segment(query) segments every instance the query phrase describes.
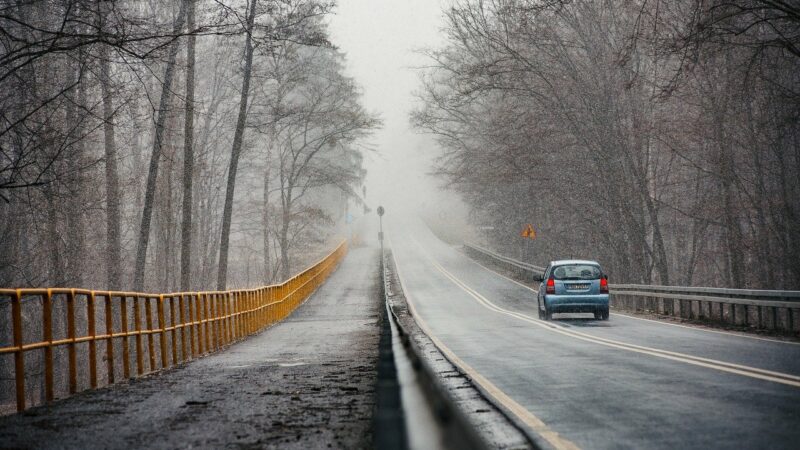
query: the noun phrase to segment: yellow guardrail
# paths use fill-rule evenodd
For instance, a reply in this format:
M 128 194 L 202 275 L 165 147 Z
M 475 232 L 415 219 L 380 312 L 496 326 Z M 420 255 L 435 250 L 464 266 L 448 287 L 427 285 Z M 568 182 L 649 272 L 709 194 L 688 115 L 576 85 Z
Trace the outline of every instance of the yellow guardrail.
M 25 354 L 37 350 L 44 350 L 44 402 L 55 400 L 54 365 L 54 349 L 63 345 L 67 347 L 68 395 L 78 393 L 78 344 L 88 343 L 89 388 L 98 388 L 98 343 L 105 343 L 105 378 L 108 385 L 116 382 L 120 364 L 123 378 L 127 379 L 167 368 L 214 351 L 257 332 L 285 318 L 321 285 L 346 254 L 348 245 L 345 240 L 332 252 L 315 264 L 281 284 L 266 286 L 257 289 L 157 294 L 60 288 L 38 289 L 0 289 L 0 303 L 10 300 L 13 332 L 13 346 L 0 347 L 0 357 L 13 353 L 17 412 L 26 409 Z M 24 327 L 32 325 L 33 317 L 24 322 L 23 303 L 38 298 L 41 303 L 41 340 L 24 342 Z M 65 301 L 66 335 L 54 338 L 53 309 L 57 301 Z M 79 336 L 76 330 L 76 308 L 80 302 L 85 302 L 86 320 L 86 334 Z M 115 342 L 121 342 L 122 358 L 115 358 Z M 131 352 L 135 354 L 135 373 L 132 375 Z M 103 312 L 98 318 L 97 309 L 101 304 Z M 99 321 L 103 325 L 102 333 L 96 328 Z

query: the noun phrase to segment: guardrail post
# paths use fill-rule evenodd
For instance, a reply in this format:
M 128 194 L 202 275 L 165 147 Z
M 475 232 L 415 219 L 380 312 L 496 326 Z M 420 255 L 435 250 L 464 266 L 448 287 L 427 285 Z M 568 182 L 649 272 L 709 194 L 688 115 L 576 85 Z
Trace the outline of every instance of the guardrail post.
M 171 331 L 170 335 L 171 339 L 172 365 L 177 366 L 179 361 L 178 357 L 177 336 L 179 323 L 177 317 L 177 296 L 175 295 L 168 296 L 169 304 Z
M 756 312 L 757 328 L 762 329 L 760 328 L 765 328 L 763 322 L 762 308 L 760 306 L 756 306 Z
M 278 297 L 279 287 L 273 286 L 270 290 L 271 294 L 270 295 L 271 300 L 270 301 L 271 305 L 269 310 L 270 316 L 270 322 L 274 324 L 277 320 L 278 315 L 277 312 L 278 301 L 279 301 Z
M 210 313 L 209 306 L 210 300 L 209 298 L 210 294 L 206 294 L 202 296 L 203 300 L 202 305 L 203 310 L 204 324 L 205 348 L 207 353 L 212 351 L 211 342 L 211 336 L 212 330 L 210 318 Z
M 240 338 L 246 338 L 249 334 L 249 293 L 245 291 L 238 292 L 238 299 L 240 306 L 240 315 L 239 315 L 241 326 L 241 333 Z
M 113 329 L 112 298 L 111 292 L 107 292 L 105 295 L 105 310 L 106 332 L 107 336 L 106 343 L 108 382 L 108 384 L 113 384 L 115 381 L 114 366 L 114 362 Z
M 237 338 L 237 331 L 236 308 L 236 296 L 235 292 L 228 292 L 224 294 L 227 298 L 228 317 L 229 339 L 229 343 L 235 342 Z
M 148 331 L 147 336 L 149 359 L 149 372 L 156 370 L 156 357 L 155 352 L 153 315 L 152 304 L 153 297 L 149 295 L 145 296 L 146 326 Z
M 181 361 L 184 362 L 188 359 L 187 356 L 187 327 L 185 311 L 185 294 L 181 293 L 179 296 L 178 306 L 179 310 L 179 316 L 181 328 Z
M 229 296 L 224 293 L 220 295 L 221 319 L 220 323 L 222 332 L 221 334 L 223 346 L 227 346 L 230 342 L 229 333 L 229 313 L 228 308 Z
M 272 289 L 268 287 L 265 287 L 264 292 L 264 318 L 265 322 L 264 326 L 268 326 L 272 324 L 272 319 L 271 315 L 272 309 Z
M 257 332 L 261 329 L 261 321 L 260 298 L 260 290 L 252 290 L 253 308 L 253 323 L 254 333 Z
M 26 407 L 25 384 L 25 370 L 23 344 L 22 315 L 22 307 L 21 302 L 22 298 L 20 290 L 16 290 L 12 300 L 13 341 L 15 349 L 14 355 L 15 361 L 16 402 L 17 410 L 22 412 Z
M 47 347 L 44 348 L 45 358 L 45 400 L 50 403 L 54 398 L 53 361 L 53 349 L 52 344 L 53 340 L 52 319 L 52 290 L 48 288 L 46 292 L 43 296 L 43 337 Z
M 77 369 L 76 338 L 75 307 L 75 290 L 71 289 L 67 296 L 67 338 L 71 341 L 68 345 L 69 383 L 69 393 L 74 395 L 77 391 Z
M 214 310 L 214 301 L 216 294 L 214 293 L 210 293 L 205 296 L 205 302 L 207 326 L 208 333 L 207 348 L 207 352 L 212 352 L 216 350 L 215 346 L 216 336 L 216 332 Z
M 251 309 L 251 335 L 258 331 L 258 304 L 257 291 L 252 289 L 249 293 Z
M 226 295 L 222 293 L 217 296 L 217 321 L 219 329 L 219 338 L 218 340 L 220 348 L 225 347 L 226 342 L 225 337 L 225 299 Z
M 97 367 L 96 344 L 96 331 L 95 308 L 95 294 L 92 290 L 87 296 L 87 310 L 89 342 L 89 363 L 90 387 L 94 389 L 97 387 Z
M 126 379 L 130 378 L 130 359 L 128 318 L 127 307 L 127 295 L 123 293 L 120 297 L 121 323 L 122 342 L 123 360 L 123 377 Z
M 246 335 L 252 335 L 254 326 L 253 325 L 254 320 L 253 319 L 254 314 L 253 305 L 253 296 L 251 291 L 245 291 L 244 296 L 245 294 L 246 316 Z
M 768 328 L 773 329 L 778 329 L 777 318 L 776 307 L 768 307 L 769 322 L 768 327 Z
M 197 327 L 196 329 L 198 345 L 198 354 L 201 355 L 205 353 L 204 348 L 204 331 L 202 320 L 202 293 L 198 293 L 195 298 L 195 314 Z
M 196 318 L 195 297 L 200 294 L 195 293 L 188 296 L 188 314 L 190 337 L 189 335 L 192 357 L 192 358 L 196 358 L 198 354 L 198 346 L 197 342 L 199 342 L 197 324 Z
M 228 292 L 224 294 L 227 299 L 228 323 L 229 343 L 235 342 L 237 338 L 237 334 L 236 305 L 236 296 L 235 292 Z
M 257 300 L 257 327 L 259 330 L 263 328 L 265 323 L 264 297 L 264 290 L 259 288 L 256 292 Z
M 164 296 L 160 294 L 157 298 L 157 308 L 158 318 L 159 336 L 161 363 L 161 368 L 166 368 L 168 363 L 166 339 L 166 325 L 164 307 Z
M 236 324 L 235 313 L 235 298 L 233 293 L 225 293 L 226 303 L 226 309 L 228 318 L 227 323 L 228 343 L 230 344 L 236 340 L 236 332 L 235 328 Z
M 244 315 L 245 307 L 243 296 L 244 296 L 242 292 L 238 291 L 234 293 L 236 299 L 237 323 L 237 340 L 242 339 L 246 335 L 245 330 L 245 319 Z
M 134 295 L 133 300 L 134 326 L 136 334 L 135 340 L 137 357 L 137 375 L 142 375 L 144 371 L 143 350 L 143 343 L 142 328 L 140 310 L 140 303 L 141 297 L 138 295 Z
M 256 329 L 256 319 L 255 300 L 255 296 L 253 291 L 247 291 L 249 315 L 248 313 L 249 321 L 249 330 L 248 334 L 252 335 Z
M 283 295 L 283 285 L 281 284 L 276 286 L 276 301 L 274 315 L 275 313 L 275 320 L 278 321 L 282 319 L 282 315 Z
M 221 333 L 222 325 L 220 321 L 220 294 L 214 294 L 212 297 L 212 305 L 214 321 L 214 333 L 215 349 L 218 350 L 221 346 Z

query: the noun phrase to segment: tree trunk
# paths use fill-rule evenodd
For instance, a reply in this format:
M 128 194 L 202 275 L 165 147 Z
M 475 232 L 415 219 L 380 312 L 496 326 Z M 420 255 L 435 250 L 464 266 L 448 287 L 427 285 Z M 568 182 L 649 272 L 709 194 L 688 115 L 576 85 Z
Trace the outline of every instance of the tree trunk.
M 226 290 L 229 244 L 236 175 L 243 142 L 252 67 L 253 52 L 252 31 L 255 18 L 255 12 L 256 0 L 252 0 L 249 5 L 245 45 L 245 61 L 239 110 L 233 143 L 229 168 L 220 242 L 220 254 L 218 270 L 217 290 Z
M 113 290 L 121 289 L 121 248 L 120 225 L 120 197 L 115 138 L 115 133 L 113 121 L 114 108 L 111 87 L 108 47 L 104 45 L 101 51 L 100 66 L 101 74 L 100 79 L 103 101 L 105 177 L 106 185 L 106 244 L 105 261 L 107 277 L 107 288 Z
M 85 229 L 83 217 L 84 213 L 83 206 L 86 193 L 84 187 L 84 176 L 81 172 L 85 153 L 83 117 L 78 111 L 78 106 L 83 107 L 86 96 L 85 83 L 80 79 L 82 74 L 82 66 L 85 59 L 84 52 L 80 51 L 77 67 L 68 63 L 69 77 L 68 86 L 80 80 L 79 84 L 77 97 L 67 109 L 67 121 L 70 131 L 73 152 L 71 157 L 67 158 L 69 177 L 69 196 L 66 221 L 67 229 L 67 250 L 66 254 L 67 266 L 67 271 L 66 275 L 68 284 L 81 288 L 84 284 L 84 273 L 85 269 L 81 264 L 85 243 Z
M 61 239 L 58 230 L 58 217 L 56 213 L 56 203 L 54 198 L 56 195 L 56 185 L 51 185 L 44 191 L 47 198 L 47 225 L 48 245 L 49 249 L 48 253 L 49 269 L 49 284 L 55 287 L 63 287 L 65 282 L 65 273 L 61 248 L 60 243 Z
M 288 219 L 287 214 L 284 214 L 284 222 L 282 226 L 279 243 L 281 252 L 281 279 L 285 281 L 289 279 L 290 275 L 290 262 L 289 253 L 288 230 Z
M 137 251 L 135 264 L 134 289 L 140 292 L 144 290 L 144 285 L 146 258 L 148 245 L 159 164 L 161 155 L 164 126 L 167 114 L 167 109 L 171 88 L 179 42 L 175 40 L 170 44 L 168 60 L 164 78 L 155 129 L 151 158 L 149 166 Z M 183 26 L 186 10 L 186 4 L 182 1 L 179 14 L 175 21 L 173 30 L 174 34 L 178 34 Z
M 269 199 L 270 173 L 269 166 L 270 162 L 268 153 L 264 178 L 263 205 L 264 209 L 263 218 L 263 238 L 264 278 L 265 282 L 271 281 L 272 273 L 270 249 L 269 216 Z
M 737 288 L 745 288 L 744 267 L 743 237 L 738 216 L 739 206 L 735 199 L 732 185 L 734 176 L 733 169 L 733 163 L 730 161 L 731 155 L 721 147 L 725 146 L 720 144 L 720 149 L 722 161 L 721 180 L 723 192 L 723 199 L 725 234 L 724 234 L 730 262 L 730 286 Z
M 191 238 L 192 234 L 193 176 L 194 155 L 193 142 L 194 127 L 193 123 L 194 109 L 195 44 L 195 35 L 190 33 L 187 44 L 187 62 L 186 85 L 184 143 L 183 191 L 182 208 L 181 241 L 181 273 L 180 290 L 185 291 L 191 290 Z M 194 17 L 194 0 L 186 0 L 187 6 L 187 29 L 191 33 L 195 26 Z

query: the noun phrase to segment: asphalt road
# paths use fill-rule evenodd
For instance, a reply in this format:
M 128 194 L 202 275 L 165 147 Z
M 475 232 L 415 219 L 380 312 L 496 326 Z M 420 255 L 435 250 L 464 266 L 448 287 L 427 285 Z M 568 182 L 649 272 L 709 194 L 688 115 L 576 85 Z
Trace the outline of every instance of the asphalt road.
M 173 369 L 127 383 L 84 393 L 48 406 L 33 408 L 23 413 L 0 418 L 0 448 L 295 448 L 299 449 L 332 448 L 370 448 L 379 335 L 379 310 L 383 305 L 379 289 L 379 258 L 377 248 L 352 249 L 338 269 L 319 290 L 286 320 L 221 352 Z
M 403 287 L 418 322 L 452 359 L 545 444 L 557 448 L 794 448 L 800 440 L 800 344 L 615 315 L 608 322 L 596 321 L 589 315 L 556 315 L 553 322 L 538 321 L 533 290 L 482 267 L 457 250 L 437 239 L 419 220 L 389 222 L 387 230 Z

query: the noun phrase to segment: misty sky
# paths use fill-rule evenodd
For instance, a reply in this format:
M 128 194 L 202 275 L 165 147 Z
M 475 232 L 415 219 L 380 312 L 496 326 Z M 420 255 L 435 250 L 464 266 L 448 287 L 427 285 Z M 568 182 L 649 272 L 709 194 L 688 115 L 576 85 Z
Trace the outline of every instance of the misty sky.
M 384 121 L 384 127 L 370 139 L 378 154 L 368 155 L 366 165 L 369 174 L 367 180 L 367 201 L 374 210 L 377 202 L 392 203 L 389 197 L 395 197 L 397 192 L 409 193 L 409 188 L 413 186 L 415 199 L 430 193 L 418 191 L 420 186 L 429 186 L 433 183 L 425 174 L 430 171 L 430 158 L 435 150 L 432 138 L 415 133 L 410 127 L 408 115 L 416 100 L 411 94 L 418 86 L 418 74 L 414 68 L 424 63 L 425 59 L 413 51 L 425 47 L 440 47 L 443 41 L 439 31 L 441 24 L 441 2 L 437 0 L 339 0 L 336 13 L 330 20 L 332 40 L 347 55 L 349 75 L 354 77 L 364 90 L 363 103 L 368 110 L 379 113 Z

